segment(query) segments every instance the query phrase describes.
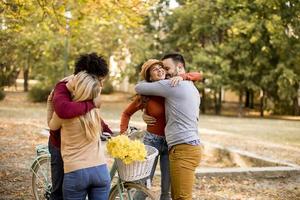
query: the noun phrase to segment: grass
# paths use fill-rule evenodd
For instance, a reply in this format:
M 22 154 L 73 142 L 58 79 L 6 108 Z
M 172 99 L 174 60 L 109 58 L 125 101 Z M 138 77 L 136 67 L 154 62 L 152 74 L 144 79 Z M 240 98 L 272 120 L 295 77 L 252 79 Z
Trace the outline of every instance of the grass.
M 226 132 L 242 136 L 245 136 L 245 139 L 249 137 L 251 138 L 255 138 L 259 140 L 288 145 L 294 145 L 300 147 L 300 121 L 290 120 L 271 119 L 253 118 L 226 117 L 220 116 L 216 116 L 200 115 L 200 127 L 203 128 L 212 129 Z

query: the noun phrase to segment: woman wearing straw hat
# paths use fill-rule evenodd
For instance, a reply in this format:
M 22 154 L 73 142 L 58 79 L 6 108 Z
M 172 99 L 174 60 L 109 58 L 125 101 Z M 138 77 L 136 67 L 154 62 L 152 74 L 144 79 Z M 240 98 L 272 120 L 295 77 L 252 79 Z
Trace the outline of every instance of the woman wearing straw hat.
M 159 153 L 159 158 L 161 174 L 161 191 L 160 200 L 167 200 L 171 199 L 170 190 L 170 176 L 169 161 L 168 148 L 167 143 L 165 137 L 165 131 L 164 131 L 166 124 L 164 102 L 164 98 L 156 96 L 149 96 L 137 95 L 133 102 L 131 102 L 123 112 L 121 118 L 120 129 L 120 133 L 125 133 L 128 127 L 129 122 L 130 118 L 133 114 L 139 110 L 143 110 L 149 115 L 156 118 L 156 122 L 150 125 L 147 125 L 147 127 L 144 139 L 144 144 L 152 146 L 158 149 Z M 153 82 L 166 79 L 166 73 L 163 67 L 163 63 L 156 59 L 150 59 L 142 65 L 142 68 L 140 74 L 142 80 L 149 82 Z M 199 73 L 188 73 L 181 77 L 191 80 L 201 80 Z M 158 160 L 158 156 L 154 163 L 152 171 L 150 177 L 152 181 L 154 174 Z M 135 199 L 141 200 L 146 198 L 140 194 L 136 194 Z

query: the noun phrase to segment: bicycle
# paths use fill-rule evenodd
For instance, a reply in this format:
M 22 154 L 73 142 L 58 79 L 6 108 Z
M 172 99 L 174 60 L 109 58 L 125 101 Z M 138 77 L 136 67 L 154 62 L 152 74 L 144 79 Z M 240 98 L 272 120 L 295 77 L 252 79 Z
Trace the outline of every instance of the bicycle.
M 48 150 L 48 145 L 38 145 L 36 148 L 36 153 L 37 155 L 31 167 L 32 175 L 32 189 L 35 200 L 45 200 L 43 199 L 49 200 L 52 186 L 51 183 L 51 159 L 50 154 Z M 109 196 L 109 200 L 134 200 L 134 197 L 137 192 L 141 195 L 147 200 L 155 200 L 155 196 L 152 191 L 141 182 L 137 181 L 125 181 L 121 179 L 118 172 L 117 167 L 116 161 L 114 161 L 110 171 L 110 176 L 112 180 L 112 184 Z M 128 135 L 132 138 L 137 134 L 140 130 L 130 126 Z

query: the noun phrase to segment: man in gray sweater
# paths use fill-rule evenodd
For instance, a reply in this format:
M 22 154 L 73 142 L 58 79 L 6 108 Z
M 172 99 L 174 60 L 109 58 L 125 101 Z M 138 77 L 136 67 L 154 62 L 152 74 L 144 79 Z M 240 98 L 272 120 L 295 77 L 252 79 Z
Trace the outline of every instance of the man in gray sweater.
M 161 80 L 163 81 L 151 82 L 141 82 L 136 85 L 136 92 L 143 95 L 161 96 L 165 98 L 166 124 L 165 132 L 169 150 L 171 181 L 171 192 L 173 200 L 177 200 L 181 199 L 188 200 L 192 200 L 192 190 L 194 182 L 194 176 L 196 167 L 199 165 L 201 157 L 201 152 L 200 141 L 198 133 L 198 123 L 200 100 L 200 96 L 198 90 L 191 81 L 182 81 L 174 87 L 171 80 Z M 167 54 L 162 60 L 168 75 L 171 77 L 177 76 L 178 74 L 185 73 L 185 63 L 183 57 L 179 54 Z

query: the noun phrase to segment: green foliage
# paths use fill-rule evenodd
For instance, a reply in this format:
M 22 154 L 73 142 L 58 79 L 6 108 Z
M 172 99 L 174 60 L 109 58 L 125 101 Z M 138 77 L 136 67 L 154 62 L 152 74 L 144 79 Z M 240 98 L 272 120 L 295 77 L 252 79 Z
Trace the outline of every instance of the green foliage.
M 0 50 L 1 48 L 0 55 L 1 58 L 0 63 L 0 89 L 4 86 L 11 86 L 15 81 L 20 70 L 20 66 L 18 66 L 17 57 L 17 43 L 15 43 L 15 36 L 17 36 L 13 33 L 6 33 L 2 31 L 0 31 Z
M 139 79 L 139 74 L 142 64 L 146 61 L 151 58 L 161 58 L 167 50 L 168 43 L 164 42 L 166 27 L 164 19 L 167 16 L 171 14 L 168 8 L 169 0 L 158 0 L 157 4 L 153 5 L 145 17 L 144 16 L 143 26 L 138 29 L 135 34 L 127 39 L 128 44 L 127 46 L 131 54 L 131 62 L 127 68 L 123 72 L 123 77 L 128 76 L 131 83 L 136 83 Z
M 104 85 L 104 86 L 101 92 L 103 94 L 109 94 L 113 93 L 114 89 L 112 84 L 110 80 L 109 80 L 105 82 Z
M 34 102 L 43 102 L 47 101 L 47 98 L 50 93 L 52 89 L 52 87 L 46 86 L 42 84 L 38 84 L 34 86 L 33 86 L 29 92 L 29 94 L 28 94 L 30 99 Z
M 0 87 L 6 86 L 10 86 L 14 84 L 16 80 L 19 73 L 19 69 L 18 68 L 13 66 L 8 66 L 10 65 L 4 62 L 3 62 L 1 63 L 0 64 Z
M 0 101 L 4 99 L 6 95 L 3 89 L 0 89 Z
M 169 48 L 180 51 L 186 58 L 192 69 L 198 71 L 202 70 L 209 75 L 209 81 L 207 86 L 213 90 L 219 91 L 221 87 L 229 88 L 242 94 L 247 90 L 251 90 L 257 92 L 264 91 L 269 101 L 272 101 L 273 110 L 277 112 L 288 113 L 292 114 L 291 110 L 295 107 L 294 101 L 299 86 L 300 76 L 300 69 L 299 65 L 300 49 L 299 33 L 300 23 L 300 6 L 299 2 L 293 1 L 278 1 L 274 0 L 268 1 L 239 1 L 235 0 L 225 1 L 215 1 L 192 0 L 186 1 L 179 7 L 173 11 L 173 14 L 166 18 L 168 30 L 165 41 L 169 43 Z M 287 112 L 283 112 L 285 108 Z
M 267 0 L 250 1 L 246 0 L 217 0 L 213 1 L 195 0 L 184 0 L 176 1 L 181 5 L 174 9 L 168 8 L 170 0 L 153 0 L 145 2 L 141 0 L 127 1 L 76 1 L 72 0 L 64 3 L 58 0 L 48 1 L 37 1 L 13 0 L 3 2 L 0 6 L 2 13 L 0 17 L 1 24 L 0 31 L 0 87 L 14 83 L 15 74 L 21 71 L 30 71 L 30 76 L 36 78 L 45 85 L 52 85 L 66 75 L 72 73 L 75 59 L 79 54 L 93 51 L 103 54 L 105 58 L 114 57 L 122 74 L 117 79 L 128 76 L 131 82 L 137 82 L 141 64 L 150 58 L 160 58 L 163 54 L 176 51 L 182 53 L 186 59 L 188 69 L 194 71 L 204 71 L 209 80 L 206 86 L 212 90 L 212 94 L 218 94 L 222 88 L 229 88 L 241 94 L 250 90 L 256 93 L 263 91 L 274 112 L 283 112 L 285 108 L 290 114 L 295 106 L 295 100 L 300 80 L 300 4 L 298 0 L 287 1 Z M 65 16 L 68 11 L 73 15 L 70 19 Z M 129 56 L 131 62 L 126 61 Z
M 121 1 L 117 3 L 113 0 L 101 1 L 72 1 L 63 2 L 58 0 L 48 1 L 28 1 L 24 0 L 18 1 L 13 0 L 11 1 L 4 1 L 0 6 L 1 13 L 0 20 L 1 24 L 0 31 L 0 44 L 1 70 L 4 68 L 14 71 L 30 71 L 30 77 L 34 77 L 46 85 L 51 85 L 63 77 L 73 72 L 75 58 L 81 53 L 96 52 L 103 55 L 108 60 L 109 56 L 117 53 L 118 59 L 124 59 L 122 53 L 124 48 L 126 48 L 132 36 L 139 32 L 143 22 L 143 18 L 148 12 L 149 6 L 157 1 L 151 0 L 146 2 L 138 0 L 129 1 Z M 66 16 L 67 13 L 72 13 L 71 17 Z M 7 79 L 5 78 L 0 77 L 2 81 Z
M 276 103 L 273 108 L 272 110 L 274 114 L 289 115 L 294 112 L 294 109 L 293 104 L 289 103 L 291 102 L 287 102 L 283 101 L 285 102 L 276 102 Z

